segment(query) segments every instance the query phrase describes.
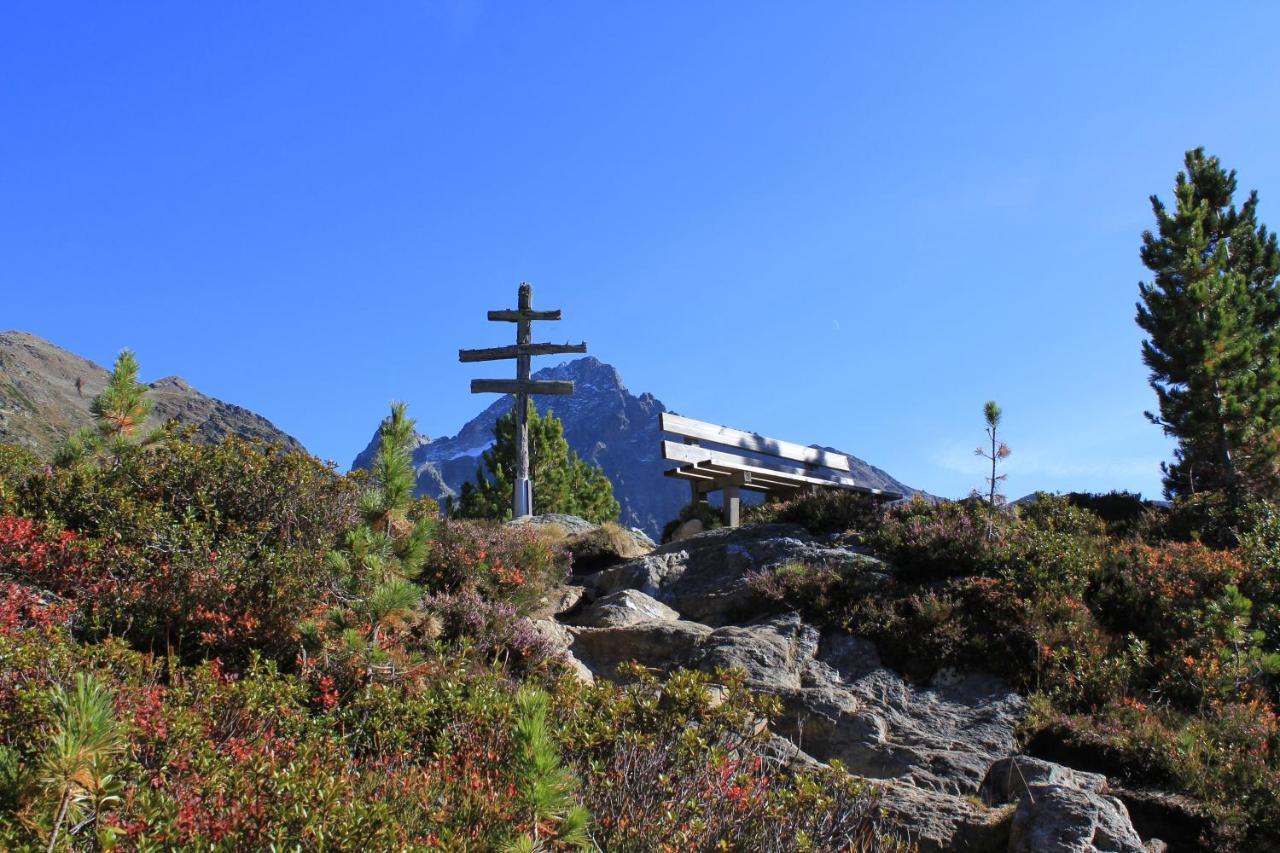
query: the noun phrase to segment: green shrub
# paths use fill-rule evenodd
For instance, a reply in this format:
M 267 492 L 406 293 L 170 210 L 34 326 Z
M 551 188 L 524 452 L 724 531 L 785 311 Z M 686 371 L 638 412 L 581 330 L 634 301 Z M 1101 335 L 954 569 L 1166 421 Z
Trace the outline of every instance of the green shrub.
M 13 514 L 17 507 L 17 492 L 21 484 L 37 473 L 42 463 L 38 456 L 30 450 L 20 446 L 0 443 L 0 514 Z
M 815 534 L 865 532 L 877 526 L 884 511 L 883 502 L 867 494 L 837 489 L 814 489 L 780 500 L 769 500 L 758 506 L 749 508 L 745 514 L 747 523 L 787 522 L 799 524 Z
M 11 566 L 9 576 L 57 591 L 81 608 L 80 627 L 87 637 L 122 635 L 139 647 L 196 656 L 218 654 L 244 659 L 251 650 L 292 657 L 296 622 L 325 595 L 334 580 L 324 556 L 338 534 L 354 521 L 357 495 L 353 484 L 307 454 L 287 453 L 232 438 L 215 445 L 198 445 L 171 438 L 143 448 L 122 447 L 110 466 L 83 465 L 37 472 L 18 484 L 15 491 L 17 512 L 69 531 L 77 551 L 76 572 L 39 577 L 40 565 Z
M 252 662 L 237 676 L 215 660 L 196 666 L 164 666 L 115 642 L 81 645 L 60 629 L 0 632 L 0 731 L 3 789 L 16 805 L 0 812 L 0 848 L 17 851 L 45 849 L 56 818 L 56 797 L 33 784 L 51 725 L 59 713 L 52 688 L 76 672 L 88 672 L 115 696 L 114 715 L 128 743 L 111 766 L 113 796 L 97 800 L 92 820 L 63 824 L 64 843 L 76 850 L 113 845 L 120 849 L 509 849 L 534 837 L 548 850 L 565 850 L 583 837 L 569 833 L 569 813 L 603 850 L 678 849 L 827 850 L 877 843 L 883 835 L 876 790 L 835 770 L 793 777 L 761 756 L 759 720 L 777 708 L 774 700 L 752 696 L 737 673 L 679 674 L 662 683 L 639 671 L 629 685 L 544 682 L 546 704 L 536 709 L 518 697 L 538 694 L 457 649 L 424 658 L 402 681 L 333 697 L 317 672 L 282 673 L 270 662 Z M 551 808 L 532 808 L 531 775 L 554 787 Z M 566 783 L 567 770 L 579 779 L 575 790 Z
M 1110 492 L 1098 494 L 1093 493 L 1071 492 L 1065 496 L 1072 506 L 1089 511 L 1097 515 L 1106 526 L 1110 535 L 1122 538 L 1137 534 L 1142 528 L 1143 521 L 1154 508 L 1154 504 L 1143 500 L 1141 494 L 1114 490 Z

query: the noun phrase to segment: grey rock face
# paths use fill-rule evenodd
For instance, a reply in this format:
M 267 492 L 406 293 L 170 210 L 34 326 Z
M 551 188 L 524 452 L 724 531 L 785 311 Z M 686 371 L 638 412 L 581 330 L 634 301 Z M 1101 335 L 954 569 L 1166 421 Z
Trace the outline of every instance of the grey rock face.
M 986 809 L 966 799 L 916 787 L 908 782 L 888 781 L 881 786 L 882 801 L 887 816 L 903 837 L 921 853 L 940 853 L 957 851 L 1003 851 L 1007 843 L 1009 810 Z
M 664 669 L 676 669 L 712 629 L 705 625 L 685 620 L 671 620 L 605 628 L 569 628 L 573 639 L 571 649 L 573 655 L 595 673 L 605 677 L 613 675 L 619 663 L 633 660 Z
M 564 424 L 566 442 L 580 457 L 602 468 L 612 483 L 621 508 L 621 524 L 638 528 L 656 540 L 664 524 L 675 517 L 689 499 L 689 489 L 685 484 L 662 475 L 672 465 L 661 458 L 659 414 L 667 409 L 652 393 L 632 394 L 624 385 L 616 369 L 590 356 L 537 371 L 533 378 L 571 380 L 576 384 L 574 396 L 533 398 L 540 415 L 551 409 Z M 464 482 L 472 481 L 482 466 L 481 453 L 492 445 L 494 423 L 511 408 L 511 398 L 503 396 L 462 427 L 456 436 L 432 440 L 424 438 L 414 454 L 414 465 L 418 472 L 417 494 L 440 499 L 456 495 Z M 853 458 L 853 475 L 869 485 L 908 494 L 913 491 L 879 469 Z M 376 431 L 371 442 L 354 460 L 352 468 L 368 468 L 378 445 Z
M 1141 839 L 1133 828 L 1124 805 L 1118 799 L 1064 785 L 1031 785 L 1019 804 L 1010 830 L 1009 853 L 1142 853 L 1145 849 Z
M 784 712 L 772 722 L 767 754 L 782 764 L 804 768 L 838 759 L 852 774 L 880 782 L 886 817 L 919 851 L 1127 851 L 1144 849 L 1122 803 L 1103 794 L 1106 778 L 1024 756 L 1009 757 L 1016 746 L 1014 733 L 1025 713 L 1025 701 L 998 678 L 980 673 L 941 672 L 927 685 L 911 684 L 883 665 L 873 642 L 838 631 L 821 632 L 794 613 L 762 613 L 746 586 L 750 573 L 790 562 L 830 565 L 871 589 L 889 579 L 889 567 L 848 547 L 815 539 L 791 524 L 709 531 L 656 549 L 652 554 L 580 578 L 588 605 L 567 619 L 580 625 L 567 628 L 569 658 L 599 677 L 614 677 L 618 664 L 631 659 L 658 670 L 735 668 L 744 672 L 748 688 L 778 696 Z
M 952 795 L 975 794 L 991 764 L 1014 748 L 1014 731 L 1024 711 L 1023 700 L 992 676 L 969 676 L 955 685 L 916 689 L 882 666 L 866 642 L 837 636 L 827 645 L 833 650 L 824 656 L 818 632 L 791 613 L 740 626 L 726 626 L 713 630 L 695 621 L 641 622 L 618 628 L 574 629 L 573 654 L 599 675 L 609 675 L 618 663 L 631 658 L 655 668 L 693 667 L 707 672 L 732 667 L 745 670 L 750 688 L 779 695 L 785 711 L 774 727 L 818 761 L 840 760 L 856 775 L 872 778 L 908 780 L 918 787 Z M 843 672 L 827 660 L 843 664 Z
M 565 620 L 568 624 L 590 627 L 618 627 L 632 625 L 643 622 L 679 620 L 680 616 L 676 611 L 638 590 L 620 590 L 594 602 Z
M 590 533 L 599 526 L 577 516 L 555 513 L 526 516 L 525 517 L 508 521 L 507 526 L 530 526 L 536 528 L 557 528 L 561 535 L 568 536 L 575 536 Z
M 584 579 L 583 583 L 598 596 L 626 588 L 638 589 L 671 606 L 686 617 L 714 626 L 729 624 L 758 607 L 746 584 L 751 574 L 791 562 L 830 566 L 859 574 L 870 587 L 888 580 L 888 567 L 875 558 L 821 542 L 796 525 L 776 524 L 716 529 L 656 548 L 651 554 Z
M 1019 801 L 1031 785 L 1063 785 L 1100 794 L 1107 789 L 1107 777 L 1098 774 L 1075 770 L 1050 762 L 1024 755 L 999 759 L 991 765 L 980 787 L 979 796 L 987 805 L 999 805 Z

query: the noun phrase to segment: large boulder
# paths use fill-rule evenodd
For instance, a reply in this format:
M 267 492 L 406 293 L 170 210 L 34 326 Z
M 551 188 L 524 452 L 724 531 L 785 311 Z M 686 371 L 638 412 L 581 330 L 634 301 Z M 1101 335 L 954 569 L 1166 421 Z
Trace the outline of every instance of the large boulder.
M 590 573 L 646 555 L 654 549 L 655 543 L 640 529 L 626 528 L 612 522 L 596 524 L 575 516 L 563 514 L 544 514 L 512 520 L 507 525 L 532 527 L 545 537 L 562 543 L 572 555 L 575 573 Z
M 1008 853 L 1143 853 L 1147 849 L 1131 823 L 1124 805 L 1117 799 L 1067 785 L 1033 785 L 1029 785 L 1016 811 L 1010 830 Z
M 637 624 L 642 622 L 679 620 L 680 616 L 678 612 L 638 590 L 620 590 L 596 601 L 565 619 L 568 624 L 589 627 L 617 627 Z
M 988 770 L 979 791 L 979 796 L 987 805 L 1000 805 L 1019 801 L 1031 785 L 1063 785 L 1102 794 L 1107 788 L 1107 778 L 1103 775 L 1070 769 L 1061 765 L 1024 755 L 1001 758 L 993 763 Z
M 817 540 L 797 524 L 770 524 L 708 531 L 657 548 L 650 554 L 585 577 L 580 580 L 597 598 L 622 589 L 638 589 L 673 607 L 686 618 L 717 627 L 737 622 L 759 610 L 759 603 L 748 587 L 749 576 L 791 562 L 830 566 L 854 573 L 872 587 L 889 579 L 888 567 L 876 558 Z
M 668 670 L 682 666 L 705 637 L 711 633 L 712 629 L 699 623 L 683 620 L 643 622 L 631 625 L 599 628 L 581 627 L 568 628 L 572 638 L 571 653 L 598 676 L 611 677 L 620 663 L 634 660 L 646 665 Z

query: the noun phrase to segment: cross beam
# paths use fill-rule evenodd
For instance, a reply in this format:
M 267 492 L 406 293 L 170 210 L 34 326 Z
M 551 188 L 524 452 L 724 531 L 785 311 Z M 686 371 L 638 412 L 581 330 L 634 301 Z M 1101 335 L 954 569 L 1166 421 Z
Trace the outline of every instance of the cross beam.
M 521 282 L 518 293 L 517 310 L 496 310 L 487 312 L 487 320 L 499 322 L 512 322 L 516 324 L 516 344 L 512 346 L 478 349 L 459 349 L 459 361 L 465 363 L 510 359 L 516 360 L 516 380 L 476 379 L 471 382 L 471 393 L 499 393 L 516 395 L 516 471 L 513 510 L 514 517 L 520 518 L 531 514 L 533 505 L 532 488 L 529 471 L 527 408 L 529 394 L 571 395 L 575 389 L 573 381 L 532 380 L 530 374 L 531 356 L 561 353 L 586 353 L 586 343 L 568 344 L 532 343 L 531 325 L 533 321 L 557 321 L 561 319 L 560 309 L 539 311 L 532 310 L 532 286 Z

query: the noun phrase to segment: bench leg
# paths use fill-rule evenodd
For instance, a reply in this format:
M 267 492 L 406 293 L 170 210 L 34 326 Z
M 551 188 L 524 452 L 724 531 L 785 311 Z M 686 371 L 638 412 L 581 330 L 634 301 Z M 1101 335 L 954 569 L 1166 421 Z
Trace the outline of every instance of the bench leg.
M 740 518 L 741 502 L 738 485 L 726 485 L 723 490 L 723 504 L 725 524 L 730 527 L 740 527 Z

